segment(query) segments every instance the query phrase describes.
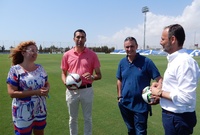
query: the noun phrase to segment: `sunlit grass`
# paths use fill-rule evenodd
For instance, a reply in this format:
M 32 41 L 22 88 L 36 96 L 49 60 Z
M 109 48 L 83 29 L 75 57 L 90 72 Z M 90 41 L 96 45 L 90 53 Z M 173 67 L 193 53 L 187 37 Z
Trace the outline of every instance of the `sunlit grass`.
M 94 93 L 93 116 L 93 135 L 123 135 L 127 134 L 127 130 L 120 113 L 117 105 L 116 78 L 116 72 L 118 63 L 122 57 L 125 57 L 125 55 L 98 54 L 101 64 L 102 80 L 97 81 L 93 83 Z M 47 101 L 48 113 L 47 122 L 47 126 L 45 130 L 46 135 L 69 135 L 68 120 L 68 112 L 65 99 L 65 87 L 61 80 L 61 73 L 60 64 L 62 56 L 61 54 L 40 54 L 36 63 L 42 64 L 49 76 L 49 81 L 51 85 L 50 97 Z M 6 79 L 9 68 L 11 64 L 9 58 L 8 60 L 8 55 L 0 55 L 0 118 L 0 134 L 5 135 L 13 135 L 13 128 L 11 116 L 11 99 L 7 93 L 6 83 Z M 148 135 L 163 135 L 163 129 L 161 119 L 161 110 L 159 105 L 155 105 L 157 106 L 153 106 L 153 116 L 149 117 L 148 126 Z M 157 66 L 163 76 L 165 69 L 166 69 L 167 61 L 165 56 L 146 56 L 152 59 Z M 80 107 L 79 120 L 79 135 L 83 135 L 83 120 L 81 108 Z M 198 112 L 200 109 L 200 87 L 198 87 L 197 94 L 197 112 L 198 119 L 200 119 L 200 115 Z M 194 135 L 200 134 L 199 130 L 196 130 L 200 128 L 200 124 L 198 122 L 195 128 Z M 200 62 L 200 57 L 195 57 L 199 64 Z

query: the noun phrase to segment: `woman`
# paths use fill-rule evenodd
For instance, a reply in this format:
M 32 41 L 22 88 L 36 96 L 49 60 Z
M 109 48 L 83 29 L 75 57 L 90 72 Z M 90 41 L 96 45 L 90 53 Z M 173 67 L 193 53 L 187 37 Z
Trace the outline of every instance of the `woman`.
M 14 126 L 15 134 L 18 135 L 31 135 L 33 131 L 35 135 L 44 135 L 44 129 L 46 125 L 46 117 L 47 113 L 46 106 L 46 98 L 48 94 L 50 86 L 48 82 L 48 78 L 46 73 L 42 66 L 34 63 L 37 58 L 38 52 L 36 44 L 34 41 L 25 41 L 27 42 L 22 42 L 15 48 L 11 52 L 10 58 L 12 59 L 12 65 L 8 73 L 7 82 L 7 87 L 8 93 L 12 99 L 12 114 Z

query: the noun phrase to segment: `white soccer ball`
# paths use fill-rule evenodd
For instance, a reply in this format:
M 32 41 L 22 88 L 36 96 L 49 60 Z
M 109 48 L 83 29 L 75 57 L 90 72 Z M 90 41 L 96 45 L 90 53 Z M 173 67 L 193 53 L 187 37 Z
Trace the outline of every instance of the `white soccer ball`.
M 82 82 L 80 75 L 75 73 L 70 73 L 72 74 L 68 74 L 66 78 L 66 85 L 69 90 L 76 90 L 81 86 Z
M 147 103 L 149 104 L 149 103 L 153 102 L 153 100 L 155 99 L 151 98 L 151 91 L 149 86 L 147 86 L 143 89 L 142 96 L 143 100 Z

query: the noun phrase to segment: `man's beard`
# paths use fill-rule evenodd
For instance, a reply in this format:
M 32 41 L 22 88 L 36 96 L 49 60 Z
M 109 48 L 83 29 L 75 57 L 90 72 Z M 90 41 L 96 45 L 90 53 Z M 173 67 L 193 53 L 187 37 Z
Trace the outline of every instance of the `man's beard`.
M 163 51 L 168 52 L 166 53 L 170 53 L 172 45 L 171 42 L 167 42 L 169 43 L 165 46 L 163 46 Z

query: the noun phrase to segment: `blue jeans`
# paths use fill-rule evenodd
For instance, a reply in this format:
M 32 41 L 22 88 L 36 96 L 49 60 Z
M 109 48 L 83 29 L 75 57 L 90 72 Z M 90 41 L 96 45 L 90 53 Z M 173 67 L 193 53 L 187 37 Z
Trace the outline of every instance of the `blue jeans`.
M 178 113 L 174 113 L 167 111 L 163 109 L 162 112 L 162 120 L 165 131 L 165 135 L 189 135 L 193 133 L 193 129 L 195 126 L 197 122 L 196 115 L 196 113 L 194 112 Z
M 147 135 L 147 123 L 148 115 L 148 111 L 143 113 L 134 112 L 130 110 L 125 107 L 119 102 L 118 104 L 121 114 L 126 125 L 128 130 L 128 135 Z

